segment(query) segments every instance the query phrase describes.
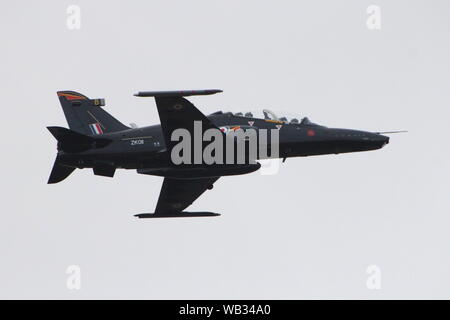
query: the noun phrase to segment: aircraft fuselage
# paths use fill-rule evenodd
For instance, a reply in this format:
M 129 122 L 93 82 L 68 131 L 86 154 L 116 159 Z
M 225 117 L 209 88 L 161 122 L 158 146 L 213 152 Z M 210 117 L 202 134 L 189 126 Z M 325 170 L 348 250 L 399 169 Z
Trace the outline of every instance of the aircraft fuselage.
M 381 148 L 389 142 L 389 137 L 380 134 L 358 130 L 330 128 L 314 124 L 291 123 L 238 116 L 228 113 L 212 114 L 209 118 L 212 123 L 218 127 L 228 127 L 249 126 L 249 122 L 254 130 L 267 129 L 270 135 L 270 130 L 279 130 L 279 158 L 284 158 L 343 153 L 374 150 Z M 70 153 L 59 150 L 60 161 L 65 164 L 79 168 L 90 168 L 101 167 L 105 168 L 146 169 L 143 173 L 161 176 L 177 176 L 177 171 L 186 170 L 187 165 L 182 165 L 178 168 L 170 163 L 170 155 L 167 151 L 162 130 L 160 125 L 146 126 L 112 133 L 103 134 L 102 137 L 112 140 L 106 147 L 92 148 L 82 152 Z M 221 171 L 225 165 L 210 165 L 210 175 L 228 175 Z M 232 169 L 228 174 L 238 174 L 247 173 L 243 166 L 236 166 L 236 170 Z M 213 170 L 219 168 L 220 174 Z M 261 158 L 258 151 L 258 160 Z M 249 172 L 255 171 L 249 168 Z M 151 169 L 162 169 L 152 171 Z

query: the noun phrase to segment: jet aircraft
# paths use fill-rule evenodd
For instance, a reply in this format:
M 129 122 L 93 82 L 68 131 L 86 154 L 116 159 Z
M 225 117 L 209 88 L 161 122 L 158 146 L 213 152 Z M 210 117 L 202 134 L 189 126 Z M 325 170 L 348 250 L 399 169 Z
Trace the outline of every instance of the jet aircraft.
M 216 216 L 220 214 L 211 212 L 185 212 L 184 210 L 207 190 L 213 188 L 213 184 L 222 176 L 246 174 L 258 170 L 261 166 L 258 160 L 273 157 L 257 154 L 256 159 L 247 159 L 245 163 L 223 163 L 187 162 L 179 164 L 174 164 L 171 153 L 178 143 L 171 137 L 177 129 L 183 129 L 195 136 L 195 130 L 199 130 L 202 135 L 209 129 L 217 129 L 224 138 L 232 131 L 253 129 L 258 132 L 265 128 L 268 133 L 267 141 L 271 139 L 270 131 L 278 133 L 278 157 L 283 159 L 296 157 L 366 151 L 380 149 L 389 142 L 389 138 L 383 134 L 392 132 L 371 132 L 348 129 L 329 128 L 312 122 L 306 117 L 301 119 L 280 117 L 270 110 L 263 110 L 261 118 L 252 113 L 235 113 L 219 111 L 206 116 L 184 97 L 215 94 L 223 91 L 215 89 L 202 90 L 176 91 L 144 91 L 134 95 L 140 97 L 154 97 L 160 120 L 160 124 L 145 127 L 127 126 L 123 124 L 104 110 L 105 99 L 91 99 L 82 94 L 72 91 L 59 91 L 57 94 L 70 129 L 54 126 L 46 127 L 57 140 L 57 156 L 48 181 L 49 184 L 57 183 L 68 177 L 75 169 L 92 168 L 95 175 L 113 177 L 116 169 L 136 169 L 137 173 L 164 177 L 155 212 L 136 214 L 139 218 L 187 217 Z M 200 152 L 202 152 L 208 143 L 202 140 Z M 267 142 L 268 155 L 273 151 L 271 144 Z M 191 144 L 195 150 L 195 142 L 191 141 Z M 247 143 L 245 154 L 249 154 Z

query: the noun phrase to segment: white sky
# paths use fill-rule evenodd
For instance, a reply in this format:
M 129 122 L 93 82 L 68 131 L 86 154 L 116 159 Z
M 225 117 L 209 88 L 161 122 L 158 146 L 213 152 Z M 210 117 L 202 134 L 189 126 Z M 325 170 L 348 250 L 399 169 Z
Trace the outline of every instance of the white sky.
M 9 1 L 0 11 L 2 111 L 4 116 L 2 141 L 0 247 L 0 298 L 263 298 L 268 299 L 335 298 L 448 298 L 450 250 L 449 151 L 450 62 L 448 1 L 321 1 Z M 136 99 L 132 94 L 140 90 L 222 88 L 223 94 L 189 99 L 207 115 L 220 109 L 242 111 L 264 107 L 300 113 L 323 125 L 377 131 L 407 129 L 410 133 L 393 135 L 390 144 L 378 151 L 344 155 L 289 159 L 275 176 L 257 174 L 223 178 L 188 209 L 221 212 L 221 218 L 138 220 L 132 214 L 154 210 L 163 178 L 139 175 L 132 171 L 119 171 L 113 179 L 94 176 L 90 170 L 79 170 L 57 185 L 46 185 L 56 152 L 56 143 L 45 126 L 67 126 L 55 92 L 59 90 L 76 90 L 92 98 L 106 98 L 107 110 L 125 123 L 134 122 L 141 126 L 160 122 L 152 99 Z M 71 3 L 81 6 L 81 30 L 66 29 L 66 9 Z M 368 30 L 366 8 L 372 3 L 381 7 L 381 30 Z M 66 268 L 70 265 L 81 266 L 81 290 L 68 290 Z M 368 290 L 366 268 L 373 264 L 381 269 L 381 290 Z

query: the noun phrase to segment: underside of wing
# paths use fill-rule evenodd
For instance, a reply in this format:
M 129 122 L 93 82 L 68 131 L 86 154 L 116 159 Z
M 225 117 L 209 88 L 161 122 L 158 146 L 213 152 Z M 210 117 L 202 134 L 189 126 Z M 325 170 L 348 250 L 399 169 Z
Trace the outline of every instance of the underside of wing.
M 168 150 L 171 150 L 173 146 L 179 142 L 175 141 L 171 141 L 171 137 L 174 130 L 179 129 L 186 129 L 194 138 L 194 122 L 201 122 L 201 132 L 198 132 L 203 135 L 204 131 L 213 128 L 219 130 L 211 121 L 190 102 L 186 99 L 181 97 L 157 97 L 155 98 L 163 132 L 166 144 L 168 146 Z
M 156 102 L 162 130 L 166 144 L 167 154 L 171 155 L 171 151 L 178 141 L 172 141 L 172 135 L 175 130 L 180 129 L 185 129 L 192 138 L 190 144 L 193 156 L 195 152 L 194 141 L 197 135 L 201 135 L 200 140 L 206 130 L 211 129 L 217 129 L 220 134 L 224 135 L 210 120 L 183 96 L 202 95 L 206 95 L 221 92 L 221 90 L 191 90 L 189 91 L 166 91 L 140 92 L 135 96 L 148 97 L 154 97 Z M 219 214 L 208 212 L 188 212 L 182 211 L 189 206 L 208 189 L 212 189 L 213 184 L 218 180 L 221 174 L 212 174 L 207 177 L 197 177 L 185 176 L 183 180 L 179 177 L 167 177 L 171 172 L 166 172 L 157 205 L 154 214 L 138 214 L 137 217 L 142 218 L 175 217 L 214 216 Z M 175 163 L 169 169 L 173 171 L 172 174 L 177 174 L 183 166 L 176 167 Z M 195 161 L 192 161 L 186 165 L 193 170 Z M 141 170 L 141 173 L 151 174 L 146 170 Z M 203 147 L 199 149 L 201 158 Z M 191 172 L 191 176 L 196 172 Z M 202 166 L 201 160 L 199 165 Z M 172 170 L 179 170 L 176 172 Z
M 179 179 L 165 178 L 161 190 L 158 202 L 154 214 L 141 214 L 135 215 L 140 218 L 161 217 L 182 217 L 189 216 L 193 217 L 200 216 L 215 216 L 219 214 L 208 212 L 200 212 L 194 213 L 184 212 L 182 211 L 190 205 L 208 189 L 212 189 L 213 185 L 220 177 L 210 177 L 212 178 L 188 179 Z
M 135 96 L 144 97 L 154 97 L 155 99 L 163 133 L 166 145 L 169 152 L 178 141 L 171 141 L 171 137 L 174 130 L 179 129 L 186 129 L 194 138 L 194 123 L 201 123 L 201 132 L 197 133 L 202 134 L 207 130 L 213 128 L 219 130 L 210 120 L 189 101 L 182 97 L 186 96 L 201 95 L 206 95 L 221 92 L 221 90 L 213 89 L 209 90 L 170 91 L 152 91 L 140 92 Z

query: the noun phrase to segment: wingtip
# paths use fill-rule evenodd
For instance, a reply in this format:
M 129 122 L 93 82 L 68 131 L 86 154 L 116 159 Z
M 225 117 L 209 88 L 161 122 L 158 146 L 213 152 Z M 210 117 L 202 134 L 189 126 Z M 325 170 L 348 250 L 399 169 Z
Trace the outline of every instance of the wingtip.
M 134 96 L 139 97 L 178 97 L 193 96 L 210 95 L 223 92 L 223 90 L 219 89 L 205 89 L 201 90 L 188 90 L 166 91 L 138 91 L 140 92 L 134 94 Z
M 210 217 L 219 216 L 222 214 L 211 212 L 186 212 L 184 211 L 182 212 L 158 214 L 154 213 L 145 213 L 135 214 L 134 216 L 140 219 L 145 218 L 186 218 L 192 217 L 190 218 L 197 217 Z

